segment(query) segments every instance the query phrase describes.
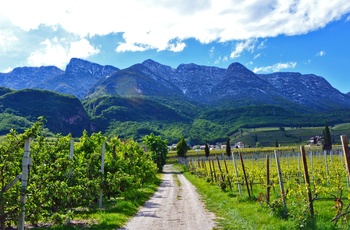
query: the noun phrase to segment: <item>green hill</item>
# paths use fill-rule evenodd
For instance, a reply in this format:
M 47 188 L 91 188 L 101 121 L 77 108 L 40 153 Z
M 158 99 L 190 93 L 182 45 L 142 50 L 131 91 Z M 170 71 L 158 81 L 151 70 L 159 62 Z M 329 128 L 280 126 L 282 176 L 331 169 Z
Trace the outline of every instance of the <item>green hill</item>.
M 74 135 L 81 135 L 82 131 L 90 128 L 90 123 L 89 118 L 82 104 L 79 99 L 73 96 L 65 95 L 43 90 L 26 89 L 24 90 L 13 91 L 3 94 L 0 98 L 0 112 L 2 115 L 2 130 L 6 130 L 6 128 L 13 128 L 13 124 L 17 124 L 16 129 L 22 129 L 29 125 L 29 123 L 35 121 L 40 116 L 44 116 L 47 121 L 45 126 L 52 132 L 66 134 L 71 133 Z M 9 115 L 14 116 L 9 120 Z
M 297 143 L 305 143 L 312 135 L 323 135 L 319 130 L 305 127 L 323 127 L 326 121 L 332 126 L 338 124 L 350 122 L 350 110 L 337 110 L 330 112 L 306 113 L 271 105 L 267 105 L 227 108 L 216 106 L 201 106 L 193 102 L 185 101 L 178 97 L 171 97 L 137 96 L 132 97 L 118 96 L 104 96 L 89 98 L 82 101 L 75 97 L 43 90 L 11 90 L 4 88 L 0 88 L 0 134 L 6 133 L 12 128 L 20 131 L 25 129 L 40 116 L 44 116 L 47 121 L 46 126 L 51 132 L 64 134 L 71 133 L 75 136 L 80 135 L 85 128 L 90 132 L 101 132 L 107 135 L 116 135 L 125 139 L 132 138 L 139 141 L 143 136 L 153 133 L 169 140 L 169 143 L 177 143 L 182 136 L 192 145 L 203 144 L 207 142 L 224 142 L 228 136 L 235 142 L 241 141 L 255 147 L 257 141 L 263 146 L 274 145 L 276 138 L 281 145 Z M 333 128 L 335 134 L 334 141 L 338 142 L 339 138 L 335 135 L 347 132 L 350 128 L 346 125 L 338 125 Z M 284 131 L 280 131 L 279 127 L 283 127 Z M 271 130 L 266 127 L 276 127 Z

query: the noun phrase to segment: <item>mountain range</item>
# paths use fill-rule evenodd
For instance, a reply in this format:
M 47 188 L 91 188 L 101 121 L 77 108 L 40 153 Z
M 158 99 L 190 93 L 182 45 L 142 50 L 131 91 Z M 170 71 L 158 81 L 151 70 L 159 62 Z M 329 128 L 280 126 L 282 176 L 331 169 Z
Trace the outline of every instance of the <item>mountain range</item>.
M 32 93 L 34 100 L 48 99 L 39 93 L 44 90 L 46 96 L 56 93 L 60 97 L 64 97 L 68 107 L 74 104 L 75 108 L 70 110 L 75 112 L 62 120 L 77 116 L 83 124 L 79 124 L 80 129 L 86 129 L 93 131 L 113 132 L 127 122 L 151 122 L 142 132 L 155 131 L 154 125 L 159 126 L 165 120 L 170 124 L 185 122 L 193 128 L 208 121 L 210 125 L 227 124 L 221 117 L 223 111 L 232 113 L 234 109 L 260 107 L 258 111 L 269 110 L 275 116 L 277 111 L 284 110 L 283 114 L 293 114 L 297 117 L 301 114 L 329 114 L 333 111 L 345 111 L 350 110 L 350 93 L 344 94 L 331 86 L 323 77 L 310 74 L 303 74 L 292 72 L 282 72 L 267 74 L 256 74 L 239 63 L 233 63 L 226 68 L 222 68 L 192 64 L 182 64 L 175 68 L 161 64 L 150 59 L 123 69 L 107 65 L 103 65 L 76 58 L 72 58 L 64 71 L 54 66 L 30 67 L 18 67 L 7 73 L 0 73 L 0 86 L 4 87 L 0 95 L 0 106 L 2 113 L 12 114 L 18 116 L 23 116 L 32 121 L 34 115 L 29 117 L 20 112 L 15 108 L 16 100 L 23 100 Z M 300 118 L 293 123 L 305 124 L 309 118 Z M 57 132 L 63 131 L 51 125 L 51 129 Z M 226 135 L 234 131 L 230 129 L 222 131 Z M 50 100 L 51 105 L 54 109 L 58 104 Z M 13 97 L 17 92 L 21 92 L 22 97 Z M 236 124 L 235 129 L 241 126 L 248 125 L 246 121 L 243 125 Z M 65 130 L 69 126 L 60 124 Z M 195 132 L 191 128 L 185 132 Z M 205 116 L 213 118 L 207 121 Z M 60 108 L 66 107 L 60 103 Z M 8 94 L 12 94 L 11 100 Z
M 120 70 L 119 68 L 111 66 L 104 66 L 81 59 L 72 58 L 64 71 L 54 66 L 30 67 L 19 67 L 8 73 L 0 73 L 0 86 L 13 89 L 24 89 L 28 88 L 43 89 L 61 93 L 74 95 L 80 99 L 89 98 L 104 95 L 174 97 L 205 105 L 220 105 L 228 107 L 236 107 L 248 105 L 267 104 L 318 110 L 327 110 L 345 108 L 350 108 L 350 93 L 344 94 L 331 86 L 324 78 L 311 74 L 304 74 L 289 72 L 281 72 L 269 74 L 256 74 L 239 63 L 232 63 L 227 69 L 193 64 L 181 64 L 175 69 L 148 59 L 140 64 L 136 64 L 128 68 Z

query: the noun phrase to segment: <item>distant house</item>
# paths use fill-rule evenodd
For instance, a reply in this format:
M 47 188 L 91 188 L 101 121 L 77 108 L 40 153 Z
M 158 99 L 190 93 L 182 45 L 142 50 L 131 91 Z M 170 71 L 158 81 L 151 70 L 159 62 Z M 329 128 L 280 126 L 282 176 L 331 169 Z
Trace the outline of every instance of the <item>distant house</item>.
M 172 151 L 176 150 L 177 146 L 177 144 L 173 144 L 170 146 L 168 146 L 168 150 L 171 151 Z
M 237 142 L 236 144 L 235 142 L 234 148 L 244 148 L 245 146 L 243 142 Z
M 313 136 L 315 137 L 311 137 L 308 142 L 310 145 L 316 145 L 318 146 L 323 145 L 323 140 L 321 136 Z

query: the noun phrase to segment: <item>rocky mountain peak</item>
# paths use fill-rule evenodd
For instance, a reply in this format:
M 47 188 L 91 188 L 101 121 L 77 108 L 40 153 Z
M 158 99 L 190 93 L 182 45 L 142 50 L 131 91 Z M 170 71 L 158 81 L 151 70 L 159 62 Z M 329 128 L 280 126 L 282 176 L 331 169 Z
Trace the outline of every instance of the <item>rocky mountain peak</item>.
M 81 75 L 82 73 L 87 74 L 93 75 L 95 70 L 100 69 L 101 69 L 102 66 L 98 64 L 89 62 L 89 61 L 84 60 L 76 58 L 72 58 L 66 67 L 66 74 L 74 75 L 78 74 Z
M 97 82 L 100 79 L 111 75 L 119 70 L 118 68 L 111 66 L 103 66 L 99 64 L 91 62 L 77 58 L 72 58 L 68 64 L 64 73 L 60 75 L 57 75 L 51 78 L 39 85 L 39 88 L 51 90 L 57 92 L 74 95 L 79 98 L 83 98 L 86 94 L 91 86 Z
M 228 66 L 227 71 L 226 69 L 226 74 L 229 75 L 233 75 L 237 77 L 250 76 L 256 76 L 255 73 L 250 70 L 241 64 L 242 63 L 235 62 Z

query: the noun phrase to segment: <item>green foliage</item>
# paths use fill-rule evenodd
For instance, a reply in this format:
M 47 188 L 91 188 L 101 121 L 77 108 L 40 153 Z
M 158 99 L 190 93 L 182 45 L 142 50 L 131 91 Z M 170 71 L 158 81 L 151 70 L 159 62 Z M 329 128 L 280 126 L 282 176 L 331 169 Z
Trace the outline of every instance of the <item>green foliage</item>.
M 323 150 L 328 150 L 326 151 L 332 150 L 332 141 L 329 127 L 328 126 L 328 122 L 326 122 L 325 127 L 323 134 L 324 134 L 324 139 Z
M 23 132 L 33 124 L 32 122 L 25 118 L 20 116 L 18 116 L 5 112 L 0 114 L 0 135 L 2 135 L 6 134 L 12 129 L 16 130 L 18 132 Z
M 210 155 L 210 150 L 207 142 L 205 145 L 205 150 L 204 148 L 205 152 L 205 156 L 208 158 Z
M 180 157 L 186 157 L 186 154 L 189 148 L 189 147 L 186 142 L 184 138 L 185 137 L 181 137 L 180 141 L 178 142 L 176 152 L 177 150 L 177 155 Z
M 26 89 L 24 90 L 12 91 L 0 96 L 0 113 L 5 113 L 13 115 L 15 117 L 9 121 L 13 122 L 15 118 L 19 122 L 18 116 L 23 118 L 20 121 L 22 125 L 14 128 L 20 128 L 20 132 L 22 128 L 27 128 L 30 126 L 23 126 L 28 124 L 28 122 L 34 122 L 40 116 L 44 116 L 47 121 L 46 127 L 52 132 L 66 134 L 71 133 L 74 135 L 81 135 L 82 131 L 90 128 L 90 123 L 89 118 L 82 104 L 79 99 L 73 96 L 60 94 L 44 90 Z M 6 120 L 2 120 L 3 124 Z M 7 123 L 7 127 L 11 125 L 9 124 Z
M 160 173 L 163 169 L 164 164 L 165 166 L 168 151 L 167 144 L 167 140 L 161 140 L 163 139 L 159 136 L 155 136 L 152 132 L 150 135 L 146 135 L 143 139 L 143 142 L 146 146 L 151 154 L 151 159 L 152 157 L 153 162 L 157 164 L 158 170 Z
M 121 138 L 126 139 L 132 138 L 140 142 L 143 136 L 153 133 L 175 144 L 180 136 L 184 136 L 190 145 L 203 144 L 207 141 L 212 143 L 225 141 L 227 136 L 232 137 L 238 130 L 261 127 L 281 127 L 281 131 L 286 127 L 299 127 L 324 126 L 324 120 L 332 120 L 332 125 L 350 121 L 350 111 L 346 109 L 322 112 L 315 115 L 312 110 L 301 113 L 291 107 L 283 107 L 268 105 L 256 105 L 240 107 L 236 105 L 225 109 L 222 105 L 208 107 L 184 100 L 180 97 L 172 96 L 165 98 L 161 97 L 139 96 L 128 97 L 116 96 L 107 96 L 93 97 L 80 101 L 75 97 L 42 90 L 11 90 L 4 88 L 0 90 L 0 133 L 5 134 L 11 127 L 21 133 L 33 123 L 38 116 L 44 116 L 47 120 L 46 128 L 51 132 L 66 135 L 70 133 L 75 137 L 79 137 L 83 130 L 101 132 L 110 137 L 117 135 Z M 296 138 L 288 138 L 299 142 L 305 138 L 301 135 L 296 135 Z M 280 143 L 286 138 L 277 137 Z M 258 140 L 262 145 L 266 145 L 265 141 Z M 337 142 L 337 135 L 331 139 Z M 289 132 L 284 132 L 287 136 Z
M 157 166 L 138 144 L 132 140 L 124 142 L 113 136 L 109 141 L 100 133 L 93 133 L 90 137 L 86 131 L 74 146 L 74 157 L 70 158 L 71 135 L 65 136 L 58 135 L 54 138 L 47 138 L 43 136 L 43 118 L 39 118 L 37 122 L 22 134 L 17 134 L 14 130 L 4 138 L 0 145 L 0 227 L 12 226 L 16 224 L 19 214 L 20 207 L 19 203 L 20 185 L 18 181 L 11 189 L 5 189 L 8 184 L 20 174 L 24 140 L 31 137 L 36 141 L 31 141 L 31 155 L 33 163 L 30 167 L 30 173 L 28 186 L 25 192 L 27 196 L 26 211 L 26 220 L 35 225 L 42 221 L 60 224 L 64 223 L 75 215 L 76 210 L 80 208 L 90 208 L 95 206 L 99 196 L 99 190 L 104 189 L 105 199 L 116 198 L 141 188 L 147 183 L 151 183 L 156 180 Z M 105 171 L 101 174 L 101 156 L 103 143 L 105 143 Z
M 230 138 L 227 138 L 226 143 L 226 154 L 229 158 L 231 155 L 231 151 Z
M 18 219 L 19 213 L 19 201 L 20 189 L 21 187 L 19 183 L 15 184 L 7 189 L 5 189 L 17 176 L 21 174 L 21 166 L 23 151 L 22 149 L 25 141 L 27 138 L 39 135 L 42 129 L 43 125 L 43 118 L 39 118 L 33 125 L 32 127 L 26 130 L 24 134 L 18 134 L 15 130 L 11 130 L 9 134 L 5 136 L 0 146 L 0 199 L 0 227 L 4 228 L 5 224 L 10 220 L 10 224 L 13 221 Z

